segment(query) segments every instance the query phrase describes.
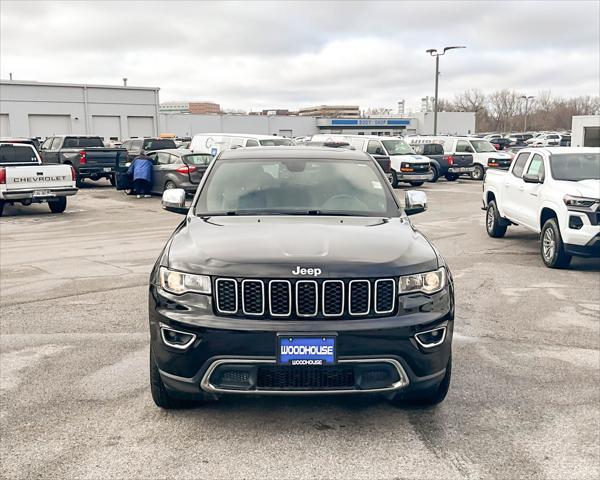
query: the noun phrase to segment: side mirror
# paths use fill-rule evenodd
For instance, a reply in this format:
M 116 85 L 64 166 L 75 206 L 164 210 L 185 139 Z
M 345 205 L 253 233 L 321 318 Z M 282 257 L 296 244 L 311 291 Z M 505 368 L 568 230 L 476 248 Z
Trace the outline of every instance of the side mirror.
M 414 190 L 410 190 L 405 192 L 405 201 L 404 210 L 407 216 L 418 214 L 423 212 L 427 210 L 427 197 L 425 192 Z
M 181 189 L 170 189 L 164 191 L 162 197 L 162 205 L 163 209 L 176 213 L 183 214 L 187 214 L 189 208 L 185 206 L 185 190 Z
M 522 178 L 523 178 L 524 182 L 536 184 L 543 183 L 543 179 L 541 178 L 539 174 L 524 174 Z

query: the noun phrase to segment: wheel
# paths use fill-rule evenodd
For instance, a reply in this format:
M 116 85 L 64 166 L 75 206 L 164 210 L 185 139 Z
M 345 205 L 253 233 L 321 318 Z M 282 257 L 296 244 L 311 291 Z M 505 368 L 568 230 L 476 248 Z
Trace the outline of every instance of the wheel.
M 113 175 L 109 177 L 109 178 L 110 183 L 113 187 L 117 185 L 116 184 L 115 176 Z
M 501 218 L 498 211 L 496 203 L 493 199 L 488 205 L 486 215 L 486 230 L 489 236 L 495 238 L 500 238 L 504 236 L 507 230 L 507 226 L 501 224 Z
M 391 402 L 398 405 L 408 405 L 433 406 L 442 402 L 445 398 L 448 392 L 451 381 L 452 359 L 451 354 L 446 367 L 446 372 L 441 382 L 437 385 L 428 389 L 413 393 L 399 393 L 392 397 Z
M 433 176 L 432 177 L 429 181 L 429 182 L 434 183 L 438 181 L 439 177 L 439 172 L 437 167 L 433 165 L 432 164 L 431 168 Z
M 411 186 L 417 187 L 420 186 L 421 186 L 425 183 L 421 181 L 416 181 L 418 182 L 409 182 Z
M 473 172 L 471 174 L 471 178 L 474 180 L 482 180 L 485 172 L 484 171 L 483 167 L 480 165 L 475 165 Z
M 393 169 L 392 171 L 392 181 L 391 183 L 393 188 L 397 188 L 399 187 L 399 183 L 398 179 L 397 174 Z
M 459 175 L 455 174 L 447 174 L 445 177 L 447 181 L 451 181 L 449 182 L 456 181 L 459 177 Z
M 177 188 L 177 186 L 174 182 L 169 180 L 169 181 L 166 182 L 165 185 L 164 189 L 166 190 L 173 189 Z
M 67 198 L 65 197 L 59 197 L 58 199 L 48 202 L 48 205 L 52 213 L 62 213 L 66 209 L 67 203 Z
M 564 268 L 568 266 L 572 260 L 572 256 L 566 253 L 564 247 L 559 228 L 558 223 L 556 218 L 552 218 L 547 220 L 542 228 L 540 249 L 542 258 L 545 265 L 550 268 Z
M 3 210 L 5 205 L 5 201 L 1 200 L 0 201 L 0 218 L 3 214 Z
M 154 403 L 159 407 L 165 409 L 175 409 L 182 408 L 190 404 L 189 402 L 170 396 L 164 385 L 164 384 L 160 376 L 159 370 L 156 364 L 152 348 L 150 348 L 150 381 L 151 393 Z

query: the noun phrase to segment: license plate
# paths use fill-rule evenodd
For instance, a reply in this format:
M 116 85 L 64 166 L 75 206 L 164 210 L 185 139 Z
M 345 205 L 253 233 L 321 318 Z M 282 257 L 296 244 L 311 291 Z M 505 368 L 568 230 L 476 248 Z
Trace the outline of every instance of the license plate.
M 316 366 L 336 364 L 336 336 L 323 336 L 319 337 L 309 336 L 295 336 L 279 335 L 277 342 L 277 363 L 287 365 L 318 365 Z
M 54 196 L 51 191 L 52 190 L 34 190 L 33 195 L 35 197 L 39 197 Z
M 112 170 L 112 168 L 110 167 L 104 167 L 103 170 L 105 172 L 111 172 Z

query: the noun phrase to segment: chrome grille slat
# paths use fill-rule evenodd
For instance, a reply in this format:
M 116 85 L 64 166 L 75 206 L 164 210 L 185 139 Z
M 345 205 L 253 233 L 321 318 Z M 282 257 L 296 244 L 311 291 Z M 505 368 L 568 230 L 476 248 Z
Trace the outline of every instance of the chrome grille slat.
M 315 318 L 374 317 L 393 314 L 398 306 L 397 278 L 361 279 L 322 279 L 316 280 L 300 279 L 296 280 L 278 279 L 265 280 L 248 278 L 244 279 L 216 278 L 214 293 L 215 314 L 241 317 L 300 318 Z

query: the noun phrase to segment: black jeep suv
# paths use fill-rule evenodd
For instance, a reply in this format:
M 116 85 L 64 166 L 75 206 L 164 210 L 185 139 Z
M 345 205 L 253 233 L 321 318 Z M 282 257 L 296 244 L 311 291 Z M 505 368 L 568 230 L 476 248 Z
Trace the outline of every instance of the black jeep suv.
M 227 394 L 336 394 L 381 393 L 393 401 L 411 400 L 433 405 L 443 400 L 450 384 L 454 302 L 453 280 L 446 263 L 429 241 L 413 227 L 407 216 L 426 209 L 426 195 L 420 191 L 407 191 L 403 209 L 379 165 L 366 153 L 341 149 L 296 147 L 269 147 L 231 150 L 221 153 L 209 167 L 189 209 L 185 204 L 185 191 L 172 188 L 163 194 L 163 208 L 187 215 L 165 246 L 151 273 L 149 299 L 151 392 L 157 406 L 173 409 L 188 400 L 199 400 Z

